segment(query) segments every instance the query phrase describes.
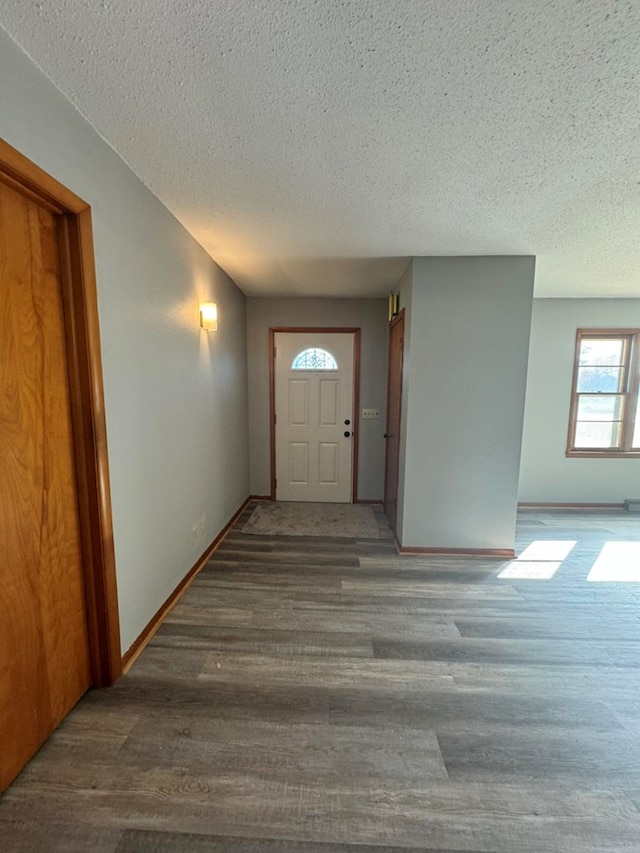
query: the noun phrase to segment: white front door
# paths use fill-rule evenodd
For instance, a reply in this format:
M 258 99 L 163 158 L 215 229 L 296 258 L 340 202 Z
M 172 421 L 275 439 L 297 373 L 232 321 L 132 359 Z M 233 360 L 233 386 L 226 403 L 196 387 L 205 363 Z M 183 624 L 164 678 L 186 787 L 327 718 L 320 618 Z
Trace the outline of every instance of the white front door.
M 274 336 L 275 352 L 275 410 L 276 500 L 284 501 L 351 502 L 354 410 L 354 333 L 276 332 Z

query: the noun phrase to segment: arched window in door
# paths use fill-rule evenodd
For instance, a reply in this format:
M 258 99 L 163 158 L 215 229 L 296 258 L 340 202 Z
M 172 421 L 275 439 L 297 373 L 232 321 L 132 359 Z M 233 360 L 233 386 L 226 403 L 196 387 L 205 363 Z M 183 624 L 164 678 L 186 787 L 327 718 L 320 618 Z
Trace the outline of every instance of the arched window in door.
M 291 369 L 294 370 L 338 370 L 338 365 L 333 355 L 322 348 L 312 347 L 302 351 L 294 358 Z

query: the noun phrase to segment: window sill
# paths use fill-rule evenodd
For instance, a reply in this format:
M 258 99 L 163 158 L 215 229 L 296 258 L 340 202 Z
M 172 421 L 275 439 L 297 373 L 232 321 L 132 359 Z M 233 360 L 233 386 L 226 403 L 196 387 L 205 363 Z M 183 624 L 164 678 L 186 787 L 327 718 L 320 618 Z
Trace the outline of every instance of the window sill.
M 594 450 L 566 450 L 566 458 L 640 458 L 640 450 L 626 451 L 602 450 L 604 451 Z

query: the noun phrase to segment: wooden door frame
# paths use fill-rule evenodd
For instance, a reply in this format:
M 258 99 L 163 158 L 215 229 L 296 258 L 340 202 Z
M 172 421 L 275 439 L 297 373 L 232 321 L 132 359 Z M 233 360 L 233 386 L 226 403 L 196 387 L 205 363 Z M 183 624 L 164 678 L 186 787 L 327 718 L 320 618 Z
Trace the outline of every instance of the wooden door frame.
M 389 326 L 387 362 L 387 416 L 385 434 L 389 433 L 390 427 L 389 423 L 390 411 L 391 359 L 391 329 L 395 327 L 401 320 L 404 326 L 405 309 L 403 308 L 389 320 Z M 385 453 L 383 504 L 386 513 L 387 480 L 388 470 L 388 459 L 389 445 L 387 440 L 385 440 Z M 403 389 L 402 374 L 401 370 L 400 382 L 399 405 L 400 416 L 399 419 L 399 426 L 401 426 Z M 401 342 L 402 364 L 404 370 L 404 337 Z M 397 526 L 397 493 L 396 495 L 396 528 Z M 398 476 L 399 474 L 399 458 L 398 460 Z M 394 532 L 397 538 L 397 532 L 394 528 Z M 398 455 L 399 453 L 399 444 L 398 446 Z
M 68 368 L 74 455 L 81 541 L 92 686 L 108 686 L 120 676 L 122 668 L 105 419 L 99 326 L 91 216 L 89 205 L 0 138 L 0 181 L 51 211 L 57 217 L 61 284 Z
M 337 333 L 352 334 L 354 338 L 354 358 L 353 423 L 352 436 L 353 440 L 352 463 L 352 503 L 357 503 L 359 428 L 360 366 L 361 327 L 269 327 L 269 410 L 270 432 L 271 500 L 276 500 L 276 446 L 275 423 L 275 333 L 308 333 L 312 334 L 325 333 Z

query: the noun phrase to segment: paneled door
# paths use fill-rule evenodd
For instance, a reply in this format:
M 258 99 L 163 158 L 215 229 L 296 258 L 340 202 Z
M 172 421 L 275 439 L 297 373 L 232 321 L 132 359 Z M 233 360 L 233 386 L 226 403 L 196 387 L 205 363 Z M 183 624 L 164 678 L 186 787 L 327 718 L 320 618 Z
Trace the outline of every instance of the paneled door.
M 91 684 L 91 673 L 72 423 L 59 250 L 58 219 L 43 203 L 0 181 L 0 791 L 5 788 Z
M 355 333 L 331 332 L 276 332 L 274 336 L 275 406 L 275 451 L 276 499 L 282 501 L 351 502 L 354 447 L 354 354 Z

